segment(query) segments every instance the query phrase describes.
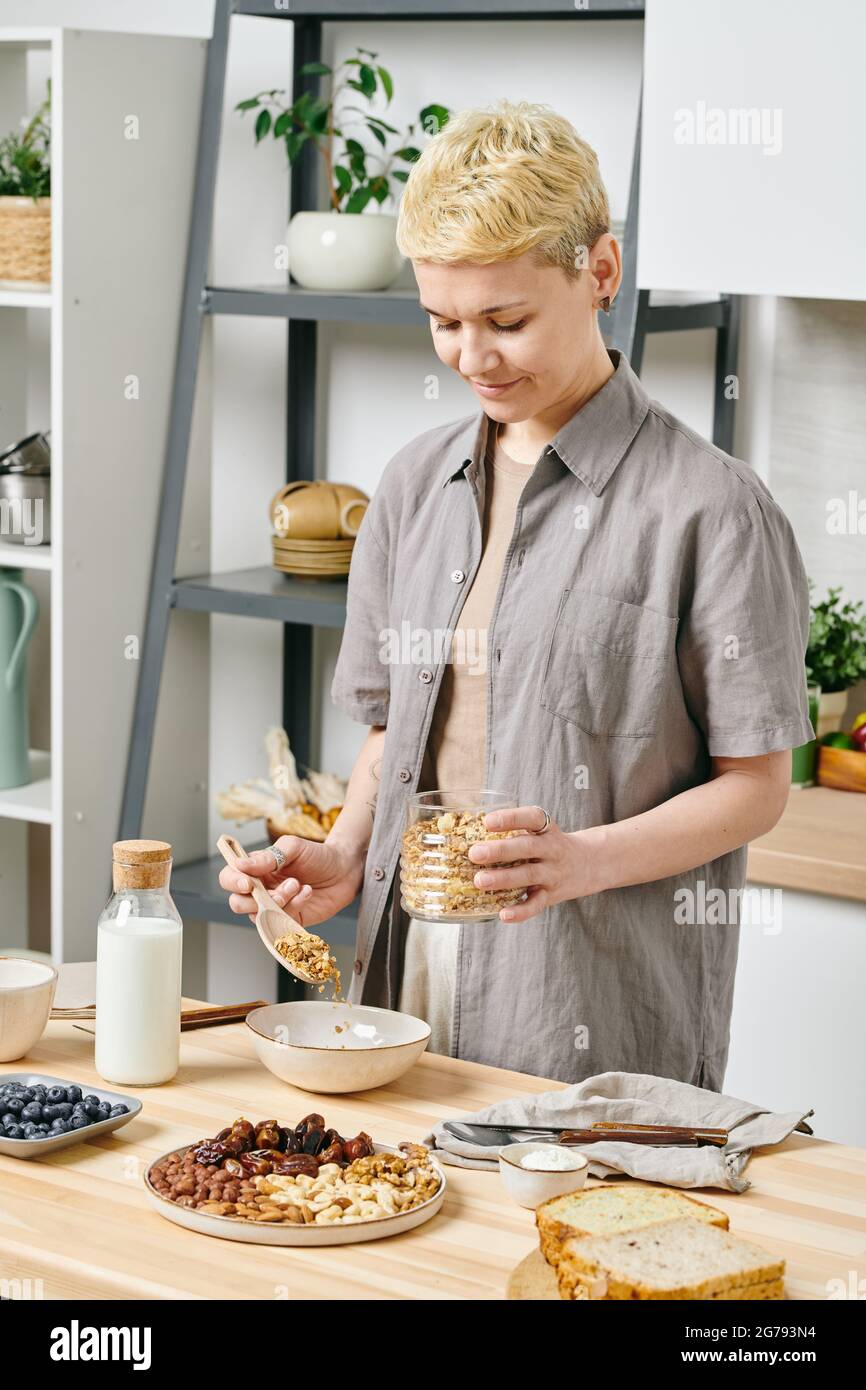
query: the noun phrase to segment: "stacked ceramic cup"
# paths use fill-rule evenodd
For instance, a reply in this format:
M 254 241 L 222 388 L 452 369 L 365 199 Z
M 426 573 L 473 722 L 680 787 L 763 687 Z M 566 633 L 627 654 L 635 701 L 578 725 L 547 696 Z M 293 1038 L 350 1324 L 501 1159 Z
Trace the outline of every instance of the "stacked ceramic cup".
M 272 540 L 274 568 L 295 576 L 319 578 L 344 576 L 348 574 L 354 540 L 369 501 L 367 495 L 352 485 L 317 481 L 296 481 L 286 485 L 272 499 L 270 513 L 274 531 Z

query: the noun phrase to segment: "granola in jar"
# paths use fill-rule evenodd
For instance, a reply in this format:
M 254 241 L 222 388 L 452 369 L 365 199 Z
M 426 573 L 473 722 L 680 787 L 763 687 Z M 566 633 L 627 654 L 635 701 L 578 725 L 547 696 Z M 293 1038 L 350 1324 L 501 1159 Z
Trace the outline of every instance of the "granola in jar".
M 475 887 L 474 877 L 481 867 L 467 856 L 471 846 L 483 840 L 506 838 L 526 833 L 519 830 L 488 830 L 484 824 L 484 814 L 498 808 L 497 802 L 486 804 L 496 793 L 477 793 L 477 805 L 448 807 L 447 803 L 419 805 L 424 799 L 441 793 L 423 793 L 412 801 L 401 847 L 401 903 L 407 913 L 422 920 L 489 920 L 497 917 L 501 907 L 523 900 L 526 888 L 494 890 Z M 499 804 L 507 803 L 503 795 Z

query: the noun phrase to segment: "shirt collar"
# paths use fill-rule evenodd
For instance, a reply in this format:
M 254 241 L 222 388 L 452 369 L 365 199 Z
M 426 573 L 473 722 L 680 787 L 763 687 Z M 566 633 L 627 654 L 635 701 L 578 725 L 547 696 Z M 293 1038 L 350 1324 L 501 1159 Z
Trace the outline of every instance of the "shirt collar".
M 614 371 L 597 393 L 564 424 L 547 448 L 558 455 L 565 466 L 595 494 L 599 496 L 628 450 L 647 414 L 649 397 L 624 355 L 618 349 L 607 349 Z M 477 471 L 484 453 L 491 418 L 482 411 L 469 419 L 453 442 L 442 478 L 441 487 L 468 471 L 470 477 Z

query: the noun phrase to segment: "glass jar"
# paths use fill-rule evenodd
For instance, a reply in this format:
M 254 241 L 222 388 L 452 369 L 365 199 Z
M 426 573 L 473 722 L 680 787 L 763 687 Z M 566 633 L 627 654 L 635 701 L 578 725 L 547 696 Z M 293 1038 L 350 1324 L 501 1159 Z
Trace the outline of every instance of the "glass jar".
M 467 857 L 470 846 L 483 840 L 504 838 L 526 833 L 518 830 L 497 831 L 484 828 L 483 816 L 490 811 L 517 806 L 517 802 L 506 794 L 484 789 L 471 788 L 450 791 L 433 790 L 414 795 L 408 802 L 401 848 L 401 906 L 411 917 L 421 920 L 455 922 L 496 919 L 501 908 L 525 899 L 527 890 L 523 888 L 492 891 L 474 886 L 474 875 L 483 867 Z
M 110 1083 L 135 1086 L 159 1085 L 172 1079 L 178 1070 L 181 998 L 182 922 L 168 890 L 172 863 L 171 846 L 162 841 L 120 841 L 113 846 L 113 894 L 97 922 L 96 1036 L 95 1060 L 97 1072 Z

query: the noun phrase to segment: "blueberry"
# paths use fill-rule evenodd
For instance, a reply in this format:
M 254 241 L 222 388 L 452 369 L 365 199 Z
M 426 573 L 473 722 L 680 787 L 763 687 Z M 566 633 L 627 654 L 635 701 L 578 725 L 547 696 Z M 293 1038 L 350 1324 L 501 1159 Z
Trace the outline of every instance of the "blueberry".
M 86 1115 L 91 1121 L 95 1122 L 102 1118 L 100 1105 L 98 1102 L 94 1103 L 91 1102 L 86 1104 Z
M 18 1093 L 25 1104 L 32 1102 L 35 1098 L 33 1088 L 25 1087 Z
M 110 1114 L 112 1118 L 129 1113 L 129 1109 L 124 1103 L 118 1103 L 111 1107 Z
M 99 1110 L 101 1119 L 108 1119 L 111 1113 L 111 1104 L 107 1101 L 102 1101 L 99 1107 Z
M 100 1099 L 97 1095 L 90 1094 L 83 1097 L 85 1104 L 94 1104 L 98 1106 L 100 1103 Z
M 45 1123 L 37 1124 L 37 1131 L 41 1134 L 46 1135 L 50 1133 L 50 1129 L 49 1125 Z
M 16 1124 L 9 1126 L 6 1130 L 6 1137 L 10 1139 L 22 1139 L 25 1137 L 24 1132 L 21 1126 Z
M 5 1129 L 18 1122 L 18 1117 L 16 1114 L 6 1111 L 0 1118 L 0 1123 Z
M 84 1128 L 90 1123 L 86 1115 L 81 1114 L 73 1115 L 73 1116 L 69 1122 L 70 1129 L 75 1130 Z
M 52 1122 L 51 1130 L 52 1134 L 60 1134 L 68 1132 L 68 1123 L 64 1119 L 60 1118 Z
M 42 1116 L 43 1120 L 49 1123 L 49 1124 L 59 1117 L 57 1109 L 54 1104 L 46 1102 L 42 1109 Z
M 66 1099 L 69 1103 L 74 1104 L 82 1099 L 82 1091 L 80 1086 L 76 1085 L 71 1085 L 66 1087 Z
M 38 1100 L 34 1100 L 25 1105 L 21 1113 L 22 1117 L 25 1121 L 37 1123 L 42 1120 L 42 1106 Z
M 57 1104 L 54 1108 L 60 1118 L 69 1119 L 73 1112 L 73 1106 L 68 1102 L 64 1101 Z
M 55 1086 L 49 1087 L 46 1098 L 50 1104 L 54 1104 L 66 1100 L 66 1088 L 63 1086 Z
M 33 1099 L 43 1104 L 47 1096 L 47 1088 L 42 1084 L 40 1083 L 31 1088 L 33 1092 Z
M 21 1097 L 17 1095 L 13 1095 L 6 1098 L 4 1105 L 5 1111 L 14 1115 L 20 1115 L 24 1108 L 25 1103 Z

